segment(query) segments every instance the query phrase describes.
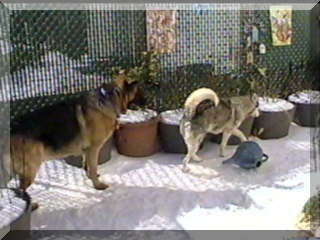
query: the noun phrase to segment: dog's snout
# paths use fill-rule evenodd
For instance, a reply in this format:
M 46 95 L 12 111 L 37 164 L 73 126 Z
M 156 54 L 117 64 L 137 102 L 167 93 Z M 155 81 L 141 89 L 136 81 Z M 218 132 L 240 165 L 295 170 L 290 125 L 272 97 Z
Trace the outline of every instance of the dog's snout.
M 138 106 L 142 107 L 146 105 L 147 101 L 147 100 L 144 94 L 142 93 L 144 92 L 139 89 L 136 93 L 134 98 L 132 102 L 131 103 Z

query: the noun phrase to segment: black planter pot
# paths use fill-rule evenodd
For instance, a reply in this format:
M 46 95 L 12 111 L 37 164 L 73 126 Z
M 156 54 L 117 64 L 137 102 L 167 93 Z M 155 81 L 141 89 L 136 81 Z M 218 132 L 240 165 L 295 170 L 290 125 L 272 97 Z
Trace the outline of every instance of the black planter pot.
M 254 119 L 253 117 L 248 117 L 250 118 L 245 119 L 239 128 L 244 134 L 247 138 L 251 135 Z M 220 144 L 222 140 L 222 134 L 216 134 L 218 135 L 212 134 L 210 134 L 210 141 L 215 142 Z M 235 136 L 231 136 L 227 144 L 230 145 L 237 145 L 241 143 L 240 139 L 239 138 Z
M 14 192 L 16 198 L 19 198 L 25 201 L 26 205 L 24 210 L 22 210 L 18 217 L 11 221 L 8 225 L 2 226 L 0 227 L 0 233 L 3 234 L 7 229 L 11 231 L 11 236 L 13 236 L 13 232 L 15 233 L 14 236 L 26 236 L 27 232 L 25 232 L 30 230 L 31 206 L 31 199 L 29 195 L 27 193 L 17 189 L 8 189 L 8 191 L 10 191 Z M 14 238 L 17 239 L 22 239 L 20 238 Z M 20 230 L 24 230 L 25 231 L 20 231 Z M 1 215 L 1 211 L 0 209 L 0 213 Z
M 99 155 L 98 164 L 102 164 L 105 163 L 111 159 L 111 152 L 113 145 L 113 138 L 109 140 L 108 140 L 101 149 Z M 81 168 L 83 165 L 82 156 L 69 156 L 64 159 L 66 162 L 67 163 L 73 166 Z
M 290 126 L 294 116 L 295 110 L 295 106 L 293 109 L 275 112 L 271 112 L 261 111 L 260 109 L 260 116 L 254 120 L 253 129 L 254 133 L 257 134 L 258 132 L 258 137 L 262 139 L 275 139 L 287 136 L 289 132 Z M 259 132 L 262 131 L 261 133 Z
M 315 127 L 320 126 L 320 104 L 314 103 L 300 103 L 292 102 L 295 106 L 296 108 L 293 121 L 297 124 L 301 126 L 308 127 Z
M 183 138 L 180 133 L 179 126 L 179 125 L 168 124 L 161 122 L 159 124 L 159 130 L 160 140 L 163 151 L 170 153 L 181 153 L 186 154 L 187 152 L 187 148 Z

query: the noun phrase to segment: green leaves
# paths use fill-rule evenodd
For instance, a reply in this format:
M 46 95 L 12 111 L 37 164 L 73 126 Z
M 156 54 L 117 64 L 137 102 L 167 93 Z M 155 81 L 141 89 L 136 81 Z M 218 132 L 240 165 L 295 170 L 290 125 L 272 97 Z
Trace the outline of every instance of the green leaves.
M 306 221 L 319 221 L 320 219 L 320 191 L 318 194 L 310 198 L 304 206 L 303 208 L 303 212 L 305 215 Z

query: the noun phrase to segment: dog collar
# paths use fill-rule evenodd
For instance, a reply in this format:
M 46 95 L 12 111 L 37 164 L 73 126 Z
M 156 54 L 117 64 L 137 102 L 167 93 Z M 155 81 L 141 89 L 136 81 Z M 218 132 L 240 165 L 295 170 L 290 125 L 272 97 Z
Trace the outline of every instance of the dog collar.
M 102 88 L 100 88 L 100 94 L 105 97 L 109 96 L 110 94 L 111 96 L 111 91 L 109 90 L 108 92 L 106 89 Z

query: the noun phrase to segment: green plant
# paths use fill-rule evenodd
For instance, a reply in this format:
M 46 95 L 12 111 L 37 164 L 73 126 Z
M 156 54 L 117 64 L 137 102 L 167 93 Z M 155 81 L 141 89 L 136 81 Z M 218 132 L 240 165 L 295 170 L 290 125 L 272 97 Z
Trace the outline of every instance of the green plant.
M 299 65 L 293 66 L 290 64 L 289 72 L 287 74 L 288 76 L 286 80 L 288 80 L 283 83 L 283 92 L 282 97 L 286 97 L 292 94 L 293 94 L 306 90 L 314 89 L 316 86 L 316 77 L 317 75 L 312 62 L 301 62 Z
M 134 80 L 137 81 L 142 84 L 159 85 L 159 81 L 158 77 L 160 72 L 160 62 L 157 54 L 153 51 L 144 51 L 146 52 L 141 52 L 137 57 L 136 62 L 137 63 L 132 66 L 118 66 L 112 67 L 111 75 L 115 75 L 117 74 L 121 71 L 125 72 L 126 74 Z
M 269 100 L 274 99 L 281 98 L 287 95 L 288 90 L 286 86 L 290 81 L 291 77 L 287 72 L 281 69 L 273 69 L 261 68 L 254 66 L 250 73 L 250 78 L 251 86 L 254 92 L 259 95 L 259 96 Z
M 253 71 L 252 76 L 253 83 L 255 92 L 259 95 L 263 97 L 274 98 L 286 98 L 290 95 L 307 89 L 313 89 L 317 87 L 317 71 L 319 71 L 317 67 L 317 61 L 312 61 L 306 62 L 302 61 L 300 64 L 293 66 L 290 62 L 289 66 L 289 70 L 280 68 L 275 69 L 271 69 L 261 68 L 256 67 L 256 71 Z M 260 76 L 257 75 L 257 72 L 260 72 Z
M 140 53 L 137 57 L 136 64 L 132 67 L 127 68 L 121 67 L 112 67 L 112 74 L 115 75 L 122 71 L 129 77 L 134 81 L 138 82 L 147 100 L 147 104 L 144 109 L 149 108 L 153 109 L 157 109 L 157 100 L 158 98 L 157 93 L 159 89 L 160 83 L 159 79 L 160 71 L 160 64 L 159 55 L 152 51 L 148 51 Z
M 156 52 L 152 51 L 147 51 L 141 53 L 138 58 L 138 65 L 135 70 L 138 74 L 139 81 L 147 85 L 154 86 L 158 86 L 159 84 L 160 64 L 159 56 Z
M 135 67 L 134 70 L 137 77 L 137 81 L 139 81 L 143 90 L 145 96 L 147 100 L 148 105 L 147 103 L 146 107 L 157 110 L 158 106 L 158 95 L 160 87 L 160 79 L 159 81 L 160 73 L 160 63 L 159 54 L 153 51 L 146 51 L 148 52 L 143 52 L 138 56 L 137 61 L 138 66 Z
M 240 96 L 252 94 L 253 90 L 252 88 L 250 79 L 247 73 L 243 72 L 244 73 L 231 73 L 213 76 L 210 82 L 210 86 L 219 96 L 220 97 L 227 97 Z
M 161 95 L 161 104 L 160 109 L 161 111 L 178 109 L 183 107 L 184 102 L 187 96 L 188 92 L 185 91 L 185 88 L 188 88 L 186 84 L 185 85 L 186 81 L 181 77 L 177 77 L 176 73 L 171 73 L 171 78 L 167 79 L 167 81 L 163 83 L 162 82 L 161 90 L 162 88 Z
M 191 64 L 193 65 L 188 65 L 178 68 L 177 73 L 173 73 L 172 75 L 162 88 L 165 89 L 165 95 L 162 107 L 164 110 L 173 109 L 178 109 L 183 107 L 185 100 L 191 92 L 201 87 L 208 87 L 212 89 L 217 93 L 220 98 L 244 95 L 250 95 L 253 91 L 251 82 L 247 72 L 243 72 L 242 74 L 235 73 L 231 73 L 215 75 L 212 66 L 209 64 Z
M 231 77 L 229 74 L 225 74 L 221 75 L 212 75 L 212 76 L 209 80 L 209 87 L 215 91 L 218 95 L 220 97 L 229 97 L 231 94 L 228 89 L 233 87 L 231 83 L 232 78 Z
M 304 217 L 302 220 L 306 222 L 310 222 L 312 228 L 316 228 L 320 226 L 320 193 L 319 191 L 316 195 L 311 197 L 306 203 L 303 208 L 302 212 L 304 213 Z

